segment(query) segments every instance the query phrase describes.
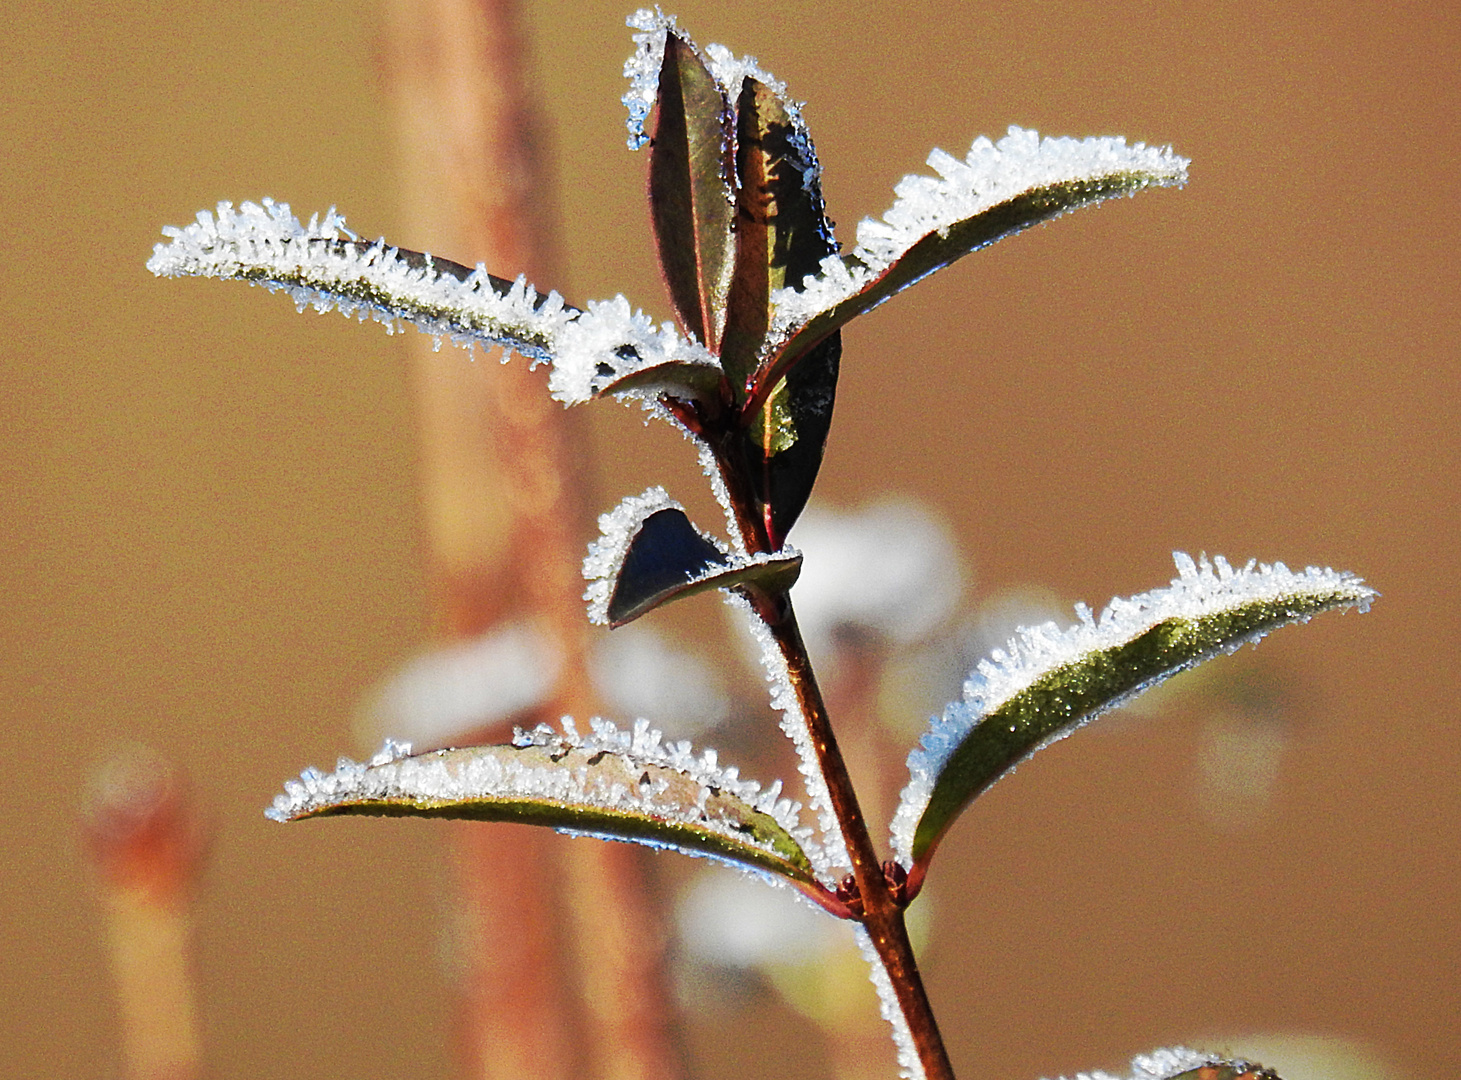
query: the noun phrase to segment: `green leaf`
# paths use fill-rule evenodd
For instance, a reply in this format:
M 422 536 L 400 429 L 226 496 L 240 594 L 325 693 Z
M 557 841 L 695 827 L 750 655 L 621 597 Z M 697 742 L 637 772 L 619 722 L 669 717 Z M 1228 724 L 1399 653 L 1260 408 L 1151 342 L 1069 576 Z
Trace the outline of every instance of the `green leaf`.
M 1167 151 L 1127 145 L 1120 139 L 1039 139 L 1036 133 L 1014 130 L 997 145 L 978 140 L 964 163 L 938 151 L 930 158 L 944 178 L 908 177 L 898 187 L 900 198 L 880 222 L 865 221 L 859 229 L 859 246 L 831 267 L 822 267 L 811 281 L 792 279 L 807 295 L 781 294 L 774 322 L 780 341 L 751 378 L 746 409 L 755 408 L 799 360 L 833 331 L 931 273 L 990 243 L 1073 210 L 1151 187 L 1184 183 L 1186 162 Z
M 778 875 L 812 892 L 818 887 L 795 805 L 780 798 L 779 785 L 767 792 L 717 765 L 713 752 L 694 758 L 685 744 L 666 748 L 643 721 L 632 734 L 597 720 L 593 736 L 561 735 L 544 728 L 520 737 L 515 744 L 435 751 L 410 757 L 408 747 L 391 743 L 367 765 L 342 760 L 334 774 L 308 769 L 275 800 L 267 815 L 279 822 L 338 815 L 419 816 L 544 825 L 560 831 L 634 842 L 715 857 Z
M 658 88 L 656 127 L 649 159 L 649 200 L 662 271 L 681 325 L 714 351 L 724 317 L 731 258 L 734 199 L 731 181 L 732 118 L 729 106 L 720 87 L 689 41 L 670 31 L 666 37 Z
M 1297 574 L 1278 564 L 1233 570 L 1223 559 L 1194 561 L 1178 554 L 1179 577 L 1167 588 L 1112 603 L 1097 621 L 1082 607 L 1082 623 L 1062 632 L 1052 624 L 1020 632 L 1020 637 L 977 669 L 966 686 L 963 700 L 948 707 L 909 758 L 911 778 L 893 822 L 893 844 L 915 890 L 940 839 L 972 800 L 1025 759 L 1100 714 L 1174 674 L 1261 637 L 1281 625 L 1305 621 L 1320 612 L 1354 606 L 1366 610 L 1375 593 L 1354 576 L 1313 568 Z

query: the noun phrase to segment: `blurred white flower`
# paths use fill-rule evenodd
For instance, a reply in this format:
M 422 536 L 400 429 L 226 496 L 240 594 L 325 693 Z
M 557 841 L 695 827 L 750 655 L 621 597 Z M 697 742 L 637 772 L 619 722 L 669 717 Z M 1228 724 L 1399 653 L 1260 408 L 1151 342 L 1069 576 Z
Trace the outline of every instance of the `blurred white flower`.
M 790 543 L 805 556 L 801 574 L 792 592 L 802 633 L 814 655 L 827 652 L 842 635 L 879 640 L 889 645 L 906 646 L 929 634 L 948 618 L 960 599 L 964 581 L 958 551 L 948 527 L 921 504 L 905 497 L 891 497 L 845 513 L 810 506 L 790 533 Z
M 671 738 L 691 738 L 727 718 L 729 703 L 722 674 L 698 654 L 672 647 L 658 631 L 641 623 L 633 623 L 606 634 L 599 635 L 589 659 L 590 674 L 608 712 L 627 721 L 645 718 Z
M 561 664 L 558 648 L 550 636 L 534 623 L 520 622 L 503 625 L 478 638 L 431 648 L 408 660 L 369 691 L 356 713 L 355 734 L 363 746 L 376 747 L 386 738 L 410 742 L 418 752 L 448 746 L 544 703 L 555 688 Z
M 810 962 L 839 943 L 850 945 L 852 940 L 850 925 L 837 922 L 798 899 L 792 891 L 772 886 L 745 873 L 721 867 L 708 867 L 696 874 L 683 892 L 676 907 L 676 924 L 683 950 L 693 961 L 725 968 L 746 968 Z

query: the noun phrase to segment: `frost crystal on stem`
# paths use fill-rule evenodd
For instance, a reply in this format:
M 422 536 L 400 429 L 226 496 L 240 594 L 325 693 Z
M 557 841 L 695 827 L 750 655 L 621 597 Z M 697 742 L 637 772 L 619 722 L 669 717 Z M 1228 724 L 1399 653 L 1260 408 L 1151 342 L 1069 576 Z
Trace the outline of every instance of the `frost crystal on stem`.
M 869 966 L 870 978 L 878 996 L 880 1013 L 890 1026 L 896 1050 L 901 1080 L 925 1080 L 926 1074 L 918 1055 L 908 1021 L 899 1002 L 887 969 L 866 927 L 859 924 L 854 927 L 858 948 Z
M 819 870 L 825 883 L 834 884 L 837 872 L 845 872 L 851 865 L 847 842 L 839 819 L 833 807 L 825 776 L 811 738 L 807 722 L 791 680 L 790 670 L 771 631 L 758 617 L 747 600 L 738 594 L 726 592 L 727 602 L 744 613 L 759 650 L 767 681 L 771 689 L 771 704 L 780 714 L 780 728 L 796 748 L 799 768 L 811 807 L 818 815 L 818 822 L 822 835 L 823 855 Z

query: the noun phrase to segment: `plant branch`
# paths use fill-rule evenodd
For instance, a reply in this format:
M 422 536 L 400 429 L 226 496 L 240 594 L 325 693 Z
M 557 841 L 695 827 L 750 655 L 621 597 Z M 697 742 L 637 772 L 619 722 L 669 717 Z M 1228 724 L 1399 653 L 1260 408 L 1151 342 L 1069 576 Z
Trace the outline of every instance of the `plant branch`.
M 756 592 L 749 597 L 753 610 L 768 628 L 784 660 L 826 786 L 831 807 L 842 830 L 852 868 L 855 898 L 852 904 L 853 917 L 864 926 L 888 976 L 925 1076 L 931 1080 L 953 1080 L 954 1074 L 919 973 L 901 907 L 876 852 L 847 769 L 843 759 L 788 596 Z

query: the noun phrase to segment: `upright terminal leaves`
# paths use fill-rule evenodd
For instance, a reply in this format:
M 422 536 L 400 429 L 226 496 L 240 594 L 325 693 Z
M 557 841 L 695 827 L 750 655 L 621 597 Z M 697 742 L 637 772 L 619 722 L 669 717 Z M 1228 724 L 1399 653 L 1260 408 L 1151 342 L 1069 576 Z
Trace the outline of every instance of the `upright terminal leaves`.
M 795 106 L 768 84 L 748 75 L 742 81 L 736 108 L 736 254 L 720 361 L 737 404 L 744 401 L 749 381 L 761 362 L 772 324 L 774 295 L 813 273 L 837 249 L 821 198 L 819 171 L 812 143 Z M 743 413 L 744 434 L 740 444 L 746 471 L 751 478 L 772 547 L 777 548 L 806 503 L 819 468 L 834 401 L 841 342 L 835 334 L 824 339 L 822 350 L 795 371 L 788 370 L 759 404 Z
M 659 80 L 656 126 L 649 161 L 649 190 L 651 213 L 663 275 L 682 326 L 714 352 L 724 318 L 728 277 L 731 268 L 733 197 L 731 178 L 733 119 L 721 87 L 687 39 L 667 31 Z
M 1223 558 L 1199 563 L 1177 552 L 1178 577 L 1166 588 L 1112 603 L 1097 620 L 1085 606 L 1078 607 L 1081 623 L 1062 632 L 1052 624 L 1021 631 L 1018 639 L 979 666 L 966 685 L 963 700 L 950 705 L 909 757 L 910 778 L 893 823 L 893 844 L 915 890 L 939 841 L 968 803 L 1025 758 L 1143 690 L 1187 668 L 1258 639 L 1279 626 L 1307 620 L 1319 612 L 1350 607 L 1366 610 L 1375 593 L 1352 575 L 1311 568 L 1296 574 L 1280 564 L 1233 569 Z

